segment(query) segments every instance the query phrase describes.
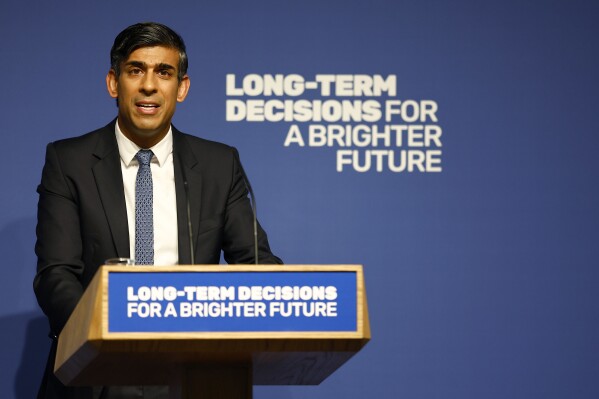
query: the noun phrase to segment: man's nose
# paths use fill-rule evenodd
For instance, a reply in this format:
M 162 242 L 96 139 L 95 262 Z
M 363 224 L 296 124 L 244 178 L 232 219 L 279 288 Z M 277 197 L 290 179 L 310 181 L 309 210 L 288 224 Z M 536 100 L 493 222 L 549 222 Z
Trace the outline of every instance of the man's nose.
M 147 95 L 151 94 L 155 92 L 156 92 L 156 83 L 155 79 L 156 79 L 155 75 L 152 73 L 146 73 L 142 79 L 140 88 L 140 92 L 142 92 Z

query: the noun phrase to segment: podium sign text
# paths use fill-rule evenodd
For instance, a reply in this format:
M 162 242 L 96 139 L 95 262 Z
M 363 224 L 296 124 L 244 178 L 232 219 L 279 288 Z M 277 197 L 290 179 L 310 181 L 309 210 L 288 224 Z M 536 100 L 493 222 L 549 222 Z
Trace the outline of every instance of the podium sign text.
M 156 271 L 142 273 L 121 271 L 108 273 L 108 333 L 147 332 L 288 332 L 357 332 L 357 276 L 355 271 L 325 272 L 283 272 L 261 271 L 201 272 L 190 271 L 172 272 L 161 272 L 158 267 Z

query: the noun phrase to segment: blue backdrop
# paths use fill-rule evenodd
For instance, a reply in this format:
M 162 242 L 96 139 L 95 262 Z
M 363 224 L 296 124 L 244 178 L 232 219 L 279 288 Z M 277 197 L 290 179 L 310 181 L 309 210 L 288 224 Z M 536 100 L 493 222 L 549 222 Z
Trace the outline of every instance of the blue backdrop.
M 173 123 L 181 130 L 237 146 L 256 191 L 261 222 L 268 232 L 273 250 L 288 263 L 364 263 L 373 338 L 366 348 L 319 387 L 256 387 L 256 399 L 327 398 L 599 398 L 599 168 L 596 160 L 599 149 L 599 75 L 599 3 L 592 1 L 369 0 L 280 2 L 272 0 L 60 2 L 3 0 L 0 14 L 2 82 L 0 130 L 2 134 L 0 244 L 3 260 L 0 269 L 0 396 L 5 399 L 34 397 L 48 350 L 46 321 L 38 309 L 30 286 L 35 270 L 36 187 L 39 182 L 46 142 L 102 127 L 117 114 L 114 102 L 107 94 L 104 79 L 109 66 L 109 50 L 117 33 L 132 23 L 153 19 L 173 27 L 186 39 L 190 61 L 191 92 L 178 110 Z M 297 74 L 311 80 L 318 74 L 397 76 L 397 99 L 430 100 L 438 103 L 437 124 L 442 130 L 442 172 L 336 171 L 337 147 L 283 146 L 292 122 L 226 121 L 226 74 L 240 78 L 249 74 Z M 384 103 L 386 95 L 373 99 Z M 310 123 L 299 125 L 303 132 Z

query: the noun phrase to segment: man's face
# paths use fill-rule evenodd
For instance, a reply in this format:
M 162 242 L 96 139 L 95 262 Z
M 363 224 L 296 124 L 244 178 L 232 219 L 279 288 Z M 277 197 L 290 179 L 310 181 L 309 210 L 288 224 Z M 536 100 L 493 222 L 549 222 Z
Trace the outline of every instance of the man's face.
M 180 83 L 177 78 L 179 59 L 178 50 L 161 46 L 139 48 L 131 53 L 128 59 L 121 64 L 121 75 L 117 78 L 115 71 L 111 69 L 106 78 L 108 91 L 112 98 L 118 98 L 118 116 L 119 126 L 123 134 L 142 148 L 149 148 L 159 142 L 167 133 L 178 102 L 182 102 L 186 97 L 189 87 L 189 79 L 186 74 Z

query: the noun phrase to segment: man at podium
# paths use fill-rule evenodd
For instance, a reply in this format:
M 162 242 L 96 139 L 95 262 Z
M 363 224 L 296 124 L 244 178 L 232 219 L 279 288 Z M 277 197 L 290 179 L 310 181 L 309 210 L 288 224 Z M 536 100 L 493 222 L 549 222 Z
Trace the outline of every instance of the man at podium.
M 40 306 L 49 319 L 53 343 L 38 398 L 66 399 L 167 398 L 168 394 L 164 388 L 134 387 L 65 387 L 54 376 L 53 369 L 57 338 L 88 284 L 99 267 L 111 258 L 133 258 L 137 264 L 163 265 L 184 264 L 218 264 L 222 253 L 228 263 L 237 264 L 254 263 L 257 256 L 260 263 L 283 263 L 270 250 L 265 231 L 257 224 L 257 246 L 254 241 L 254 217 L 248 197 L 248 186 L 236 150 L 226 145 L 206 140 L 180 132 L 171 123 L 178 102 L 184 101 L 190 88 L 187 54 L 182 38 L 168 27 L 157 23 L 140 23 L 128 27 L 116 37 L 110 54 L 111 66 L 106 78 L 108 93 L 117 102 L 118 116 L 106 126 L 81 136 L 51 143 L 47 147 L 46 158 L 38 191 L 39 195 L 36 252 L 38 259 L 34 288 Z

